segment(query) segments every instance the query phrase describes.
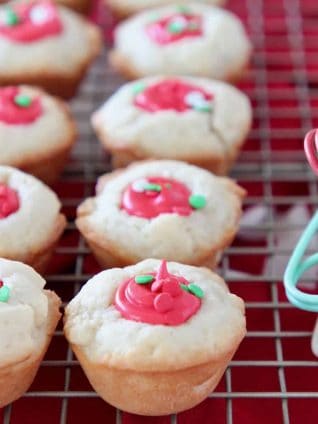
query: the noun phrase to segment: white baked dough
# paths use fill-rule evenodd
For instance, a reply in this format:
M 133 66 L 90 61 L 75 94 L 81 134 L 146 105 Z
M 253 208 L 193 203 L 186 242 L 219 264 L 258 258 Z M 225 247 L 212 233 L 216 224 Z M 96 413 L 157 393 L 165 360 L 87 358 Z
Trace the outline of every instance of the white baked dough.
M 28 95 L 32 98 L 40 96 L 43 112 L 41 116 L 33 122 L 28 124 L 21 124 L 13 125 L 4 123 L 0 119 L 0 164 L 3 165 L 17 166 L 31 158 L 44 156 L 53 151 L 65 148 L 69 145 L 73 137 L 73 124 L 65 109 L 52 97 L 40 90 L 26 86 L 21 86 L 20 94 Z
M 238 223 L 241 207 L 242 189 L 229 179 L 217 177 L 205 170 L 177 161 L 146 161 L 134 165 L 109 179 L 100 193 L 93 200 L 92 212 L 85 217 L 91 230 L 97 233 L 99 241 L 105 240 L 105 245 L 110 244 L 115 252 L 120 252 L 120 256 L 129 258 L 137 262 L 148 257 L 161 258 L 170 258 L 185 263 L 192 261 L 197 261 L 209 255 L 213 248 L 221 248 L 229 236 L 234 234 L 238 227 Z M 161 214 L 153 219 L 147 219 L 130 215 L 120 207 L 123 192 L 132 182 L 152 176 L 172 178 L 185 184 L 193 194 L 199 194 L 206 197 L 207 204 L 203 209 L 195 211 L 189 216 L 181 216 L 175 213 Z
M 201 15 L 203 19 L 203 35 L 199 37 L 188 37 L 181 40 L 164 45 L 157 44 L 147 34 L 145 29 L 155 15 L 159 19 L 177 12 L 176 6 L 168 6 L 143 12 L 118 25 L 115 34 L 115 46 L 114 50 L 120 57 L 126 67 L 131 69 L 141 77 L 158 74 L 169 74 L 201 76 L 224 80 L 231 79 L 239 76 L 247 65 L 251 52 L 251 44 L 240 20 L 233 14 L 220 8 L 202 4 L 190 3 L 188 7 L 191 12 Z
M 226 158 L 241 145 L 251 127 L 252 112 L 249 100 L 244 94 L 235 88 L 222 82 L 199 78 L 183 77 L 178 79 L 202 88 L 213 95 L 212 111 L 208 113 L 191 110 L 181 113 L 171 110 L 166 110 L 154 113 L 150 113 L 134 105 L 134 92 L 133 87 L 137 84 L 147 87 L 166 79 L 175 79 L 175 77 L 158 76 L 145 78 L 125 85 L 121 88 L 93 114 L 92 123 L 100 135 L 105 137 L 109 149 L 114 152 L 124 147 L 134 152 L 137 157 L 145 157 L 189 160 L 215 158 Z
M 91 50 L 89 32 L 90 24 L 85 24 L 82 18 L 72 11 L 62 6 L 58 6 L 59 11 L 63 26 L 63 31 L 59 34 L 29 43 L 20 43 L 13 41 L 6 37 L 0 35 L 0 76 L 18 75 L 44 71 L 43 72 L 44 77 L 47 73 L 63 73 L 64 76 L 71 76 L 83 66 L 91 55 Z M 0 13 L 7 7 L 4 5 L 0 7 Z
M 47 335 L 48 301 L 47 297 L 43 291 L 45 280 L 29 266 L 21 263 L 4 259 L 0 259 L 0 279 L 10 290 L 10 296 L 7 303 L 0 302 L 0 361 L 1 367 L 27 359 L 32 353 L 40 351 L 43 347 Z M 2 234 L 0 229 L 1 238 L 2 240 Z
M 192 1 L 188 0 L 177 0 L 179 1 L 171 0 L 106 0 L 107 4 L 108 5 L 124 15 L 126 15 L 139 12 L 145 9 L 173 4 L 183 5 L 187 5 Z M 227 0 L 196 0 L 201 3 L 205 3 L 213 5 L 223 5 Z
M 27 254 L 35 253 L 39 247 L 48 241 L 54 229 L 61 205 L 55 193 L 48 187 L 34 177 L 11 167 L 4 166 L 0 166 L 0 182 L 4 182 L 11 188 L 18 192 L 20 203 L 20 207 L 18 211 L 10 215 L 4 219 L 0 219 L 0 256 L 19 256 Z
M 71 8 L 76 6 L 78 3 L 79 5 L 84 1 L 82 0 L 52 0 L 58 3 L 64 4 L 66 6 Z M 0 0 L 0 4 L 3 3 L 7 3 L 10 1 L 6 0 Z M 34 1 L 42 1 L 40 0 L 31 0 Z M 87 0 L 90 1 L 92 0 Z M 212 1 L 214 0 L 210 0 Z
M 106 364 L 111 367 L 141 371 L 153 371 L 174 370 L 204 363 L 227 354 L 241 339 L 245 332 L 244 306 L 242 300 L 235 295 L 231 294 L 221 278 L 206 268 L 200 268 L 169 262 L 168 269 L 170 273 L 183 276 L 189 281 L 193 281 L 205 291 L 199 311 L 185 323 L 178 326 L 153 325 L 133 321 L 123 318 L 113 305 L 116 290 L 120 283 L 136 275 L 156 271 L 160 264 L 159 260 L 148 259 L 135 265 L 121 269 L 117 268 L 101 272 L 91 279 L 87 283 L 70 303 L 66 309 L 65 331 L 69 341 L 73 344 L 78 345 L 92 362 Z

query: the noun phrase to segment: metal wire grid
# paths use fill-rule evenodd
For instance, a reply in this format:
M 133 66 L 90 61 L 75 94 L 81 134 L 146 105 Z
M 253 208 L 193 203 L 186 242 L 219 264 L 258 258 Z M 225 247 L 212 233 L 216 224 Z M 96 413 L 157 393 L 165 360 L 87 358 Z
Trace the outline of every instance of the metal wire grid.
M 250 96 L 254 104 L 255 124 L 246 148 L 232 174 L 243 185 L 255 188 L 246 200 L 246 208 L 264 206 L 265 214 L 263 221 L 256 224 L 245 222 L 241 233 L 255 234 L 263 239 L 259 246 L 249 239 L 243 243 L 237 243 L 227 250 L 219 270 L 230 285 L 231 290 L 244 296 L 251 287 L 259 285 L 260 291 L 267 290 L 268 296 L 245 297 L 248 317 L 256 313 L 266 320 L 270 317 L 273 326 L 251 326 L 247 336 L 246 342 L 273 343 L 274 353 L 268 357 L 236 356 L 227 371 L 219 389 L 211 395 L 209 401 L 221 401 L 222 414 L 212 421 L 240 424 L 245 422 L 237 411 L 244 406 L 239 400 L 248 400 L 247 408 L 259 407 L 258 400 L 279 403 L 276 419 L 272 419 L 272 424 L 281 423 L 318 422 L 317 412 L 313 411 L 309 418 L 300 421 L 300 415 L 294 414 L 293 401 L 318 399 L 318 385 L 310 389 L 296 384 L 289 390 L 288 376 L 291 370 L 307 371 L 317 382 L 317 362 L 307 354 L 293 359 L 285 344 L 303 343 L 304 347 L 309 345 L 313 315 L 303 314 L 304 328 L 294 327 L 293 314 L 300 316 L 301 312 L 294 311 L 281 295 L 281 284 L 282 276 L 273 265 L 266 268 L 266 274 L 261 271 L 250 273 L 238 266 L 239 273 L 233 273 L 236 264 L 249 258 L 251 263 L 258 263 L 265 257 L 267 262 L 274 257 L 290 255 L 290 249 L 277 245 L 277 239 L 281 233 L 302 229 L 303 224 L 282 224 L 276 220 L 282 208 L 297 204 L 306 204 L 315 208 L 318 204 L 317 183 L 304 161 L 300 147 L 303 135 L 318 121 L 318 92 L 315 86 L 318 81 L 307 69 L 312 57 L 306 52 L 318 46 L 318 31 L 312 34 L 309 29 L 314 23 L 314 17 L 318 15 L 318 6 L 309 1 L 291 0 L 233 0 L 229 7 L 243 18 L 248 28 L 255 47 L 253 65 L 242 87 Z M 58 190 L 61 194 L 64 207 L 70 221 L 74 220 L 75 208 L 82 199 L 92 194 L 97 176 L 109 169 L 107 161 L 88 124 L 88 116 L 122 81 L 105 66 L 106 61 L 105 54 L 98 61 L 91 71 L 79 97 L 72 104 L 80 130 L 80 139 Z M 87 385 L 78 383 L 79 366 L 63 339 L 62 331 L 58 329 L 53 340 L 53 346 L 63 344 L 62 349 L 52 351 L 42 365 L 40 372 L 44 372 L 45 376 L 62 375 L 62 383 L 54 390 L 51 386 L 35 385 L 25 396 L 29 402 L 34 399 L 37 405 L 45 404 L 44 415 L 28 420 L 22 399 L 4 410 L 3 424 L 48 423 L 72 424 L 86 422 L 86 418 L 75 413 L 85 400 L 97 401 L 97 396 Z M 67 227 L 66 242 L 61 244 L 56 251 L 56 257 L 68 260 L 63 270 L 48 276 L 49 285 L 59 293 L 66 302 L 74 295 L 93 273 L 94 266 L 89 265 L 91 259 L 89 250 L 71 222 Z M 238 389 L 235 374 L 246 369 L 255 370 L 255 380 L 262 373 L 277 371 L 278 383 L 273 391 L 265 388 L 249 389 L 244 386 Z M 125 414 L 94 402 L 93 406 L 103 414 L 94 418 L 93 423 L 120 423 L 125 421 Z M 289 183 L 302 187 L 296 194 L 291 190 L 287 194 L 276 190 L 276 185 Z M 181 423 L 192 422 L 184 413 L 161 422 Z M 273 140 L 281 147 L 282 141 L 293 145 L 288 150 L 276 149 Z M 260 410 L 256 423 L 267 423 L 266 413 Z M 58 402 L 54 414 L 52 403 L 56 398 Z M 298 123 L 291 130 L 288 125 L 290 121 Z M 208 417 L 201 416 L 201 422 L 210 422 Z M 286 327 L 286 311 L 290 318 Z

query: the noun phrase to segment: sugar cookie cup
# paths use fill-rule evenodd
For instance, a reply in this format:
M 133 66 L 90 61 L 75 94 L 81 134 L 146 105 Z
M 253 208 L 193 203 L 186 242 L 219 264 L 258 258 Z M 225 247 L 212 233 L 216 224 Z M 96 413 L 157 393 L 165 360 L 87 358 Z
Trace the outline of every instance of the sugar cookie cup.
M 51 96 L 38 88 L 23 85 L 17 86 L 0 87 L 0 164 L 18 168 L 37 177 L 46 183 L 53 184 L 59 177 L 69 156 L 76 139 L 77 133 L 75 122 L 66 103 L 57 98 Z
M 174 0 L 118 0 L 104 0 L 107 7 L 111 9 L 112 13 L 119 18 L 126 18 L 126 17 L 154 7 L 158 7 L 176 3 Z M 221 6 L 226 3 L 226 0 L 197 0 L 198 3 L 204 3 Z M 185 6 L 192 2 L 189 0 L 179 0 L 177 3 L 181 6 Z
M 23 262 L 31 266 L 39 272 L 43 273 L 46 269 L 53 253 L 54 249 L 66 227 L 66 217 L 60 212 L 61 204 L 55 193 L 48 187 L 34 177 L 24 173 L 14 168 L 4 166 L 0 166 L 0 257 Z
M 214 268 L 218 262 L 225 248 L 231 244 L 238 230 L 242 209 L 242 201 L 246 192 L 232 180 L 215 176 L 206 170 L 181 162 L 173 161 L 145 161 L 131 165 L 127 168 L 107 174 L 98 180 L 96 197 L 88 198 L 78 207 L 76 225 L 89 245 L 100 264 L 104 267 L 124 266 L 136 263 L 150 255 L 155 258 L 164 258 L 194 265 L 204 265 Z
M 68 7 L 79 13 L 85 14 L 89 13 L 90 10 L 92 5 L 92 0 L 55 0 L 60 4 Z
M 124 85 L 92 115 L 92 125 L 102 145 L 112 156 L 112 163 L 115 168 L 125 166 L 134 161 L 146 159 L 163 159 L 182 160 L 207 169 L 219 175 L 227 174 L 237 158 L 250 130 L 252 122 L 252 110 L 248 97 L 235 88 L 222 82 L 201 78 L 187 77 L 157 76 L 142 79 Z
M 231 82 L 237 81 L 244 75 L 250 60 L 252 49 L 251 43 L 241 22 L 237 16 L 223 9 L 204 4 L 190 3 L 184 7 L 174 5 L 157 8 L 142 12 L 121 23 L 116 27 L 114 35 L 114 47 L 109 56 L 110 62 L 115 69 L 126 78 L 133 79 L 155 75 L 179 75 L 211 78 Z
M 58 6 L 52 2 L 45 0 L 39 1 L 24 1 L 12 2 L 9 7 L 5 5 L 0 5 L 0 14 L 2 18 L 0 25 L 0 86 L 25 84 L 38 86 L 53 94 L 68 99 L 75 95 L 78 87 L 90 65 L 99 53 L 102 46 L 102 38 L 101 33 L 97 26 L 89 22 L 82 16 L 63 6 Z
M 66 308 L 64 332 L 93 387 L 105 401 L 122 410 L 141 415 L 164 415 L 179 412 L 190 408 L 201 402 L 214 390 L 245 334 L 244 304 L 241 299 L 230 293 L 224 281 L 208 269 L 149 259 L 127 268 L 106 270 L 92 278 Z
M 50 342 L 55 329 L 61 316 L 59 309 L 61 302 L 59 298 L 54 292 L 43 289 L 45 284 L 45 280 L 30 267 L 21 263 L 0 258 L 0 329 L 1 333 L 0 354 L 0 409 L 22 396 L 26 392 L 33 381 Z
M 83 13 L 84 14 L 88 13 L 91 7 L 92 0 L 52 0 L 55 1 L 55 2 L 68 7 L 79 13 Z M 10 1 L 6 0 L 0 0 L 0 4 L 3 3 L 7 3 Z M 34 0 L 37 1 L 39 0 Z

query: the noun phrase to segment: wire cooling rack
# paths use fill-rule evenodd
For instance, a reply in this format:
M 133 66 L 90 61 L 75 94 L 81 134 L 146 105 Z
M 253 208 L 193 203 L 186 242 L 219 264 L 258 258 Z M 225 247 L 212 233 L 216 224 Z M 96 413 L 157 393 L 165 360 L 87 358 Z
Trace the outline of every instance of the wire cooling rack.
M 310 338 L 315 319 L 315 315 L 294 309 L 286 300 L 282 286 L 282 272 L 297 236 L 304 227 L 310 214 L 318 205 L 317 182 L 305 162 L 302 150 L 302 140 L 306 131 L 318 124 L 318 3 L 314 0 L 234 0 L 229 2 L 229 8 L 240 16 L 248 29 L 255 47 L 251 69 L 240 86 L 252 99 L 255 117 L 253 129 L 238 163 L 232 174 L 248 191 L 241 231 L 232 247 L 228 249 L 220 266 L 220 272 L 229 284 L 231 290 L 245 299 L 247 308 L 248 333 L 216 391 L 202 404 L 190 411 L 166 418 L 149 418 L 139 417 L 117 411 L 98 398 L 91 388 L 65 341 L 60 327 L 56 333 L 48 353 L 30 390 L 24 397 L 0 413 L 3 424 L 77 424 L 162 423 L 265 424 L 318 423 L 318 363 L 310 352 Z M 56 253 L 47 279 L 49 284 L 67 303 L 93 273 L 99 272 L 99 268 L 73 224 L 76 206 L 87 196 L 93 194 L 96 177 L 109 170 L 108 160 L 96 141 L 88 122 L 89 114 L 123 82 L 106 66 L 106 52 L 93 67 L 78 97 L 72 105 L 80 130 L 80 139 L 61 181 L 55 188 L 62 199 L 65 212 L 70 222 Z M 308 276 L 309 289 L 315 287 Z

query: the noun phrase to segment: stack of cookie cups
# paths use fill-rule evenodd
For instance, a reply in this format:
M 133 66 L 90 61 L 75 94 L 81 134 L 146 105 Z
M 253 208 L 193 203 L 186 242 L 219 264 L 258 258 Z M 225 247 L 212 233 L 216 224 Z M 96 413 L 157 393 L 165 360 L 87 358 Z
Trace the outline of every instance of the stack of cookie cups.
M 242 76 L 250 58 L 251 46 L 240 21 L 232 14 L 216 7 L 225 2 L 214 0 L 195 3 L 183 1 L 177 6 L 168 1 L 137 2 L 114 0 L 108 4 L 121 17 L 141 12 L 118 25 L 109 61 L 124 77 L 136 80 L 125 85 L 92 115 L 91 121 L 99 140 L 112 157 L 114 171 L 97 179 L 96 196 L 84 200 L 78 208 L 76 224 L 101 266 L 106 269 L 89 280 L 65 309 L 64 332 L 94 389 L 104 400 L 121 409 L 141 415 L 165 415 L 182 411 L 201 403 L 217 385 L 246 332 L 243 300 L 230 293 L 226 283 L 208 268 L 215 268 L 238 231 L 245 190 L 226 176 L 238 157 L 251 125 L 251 107 L 247 96 L 228 84 Z M 0 8 L 0 236 L 0 276 L 0 311 L 4 344 L 0 342 L 0 408 L 20 397 L 31 384 L 58 322 L 60 301 L 55 294 L 43 290 L 45 282 L 31 267 L 43 273 L 66 224 L 59 200 L 53 191 L 38 179 L 51 184 L 59 178 L 76 138 L 76 127 L 67 106 L 54 95 L 68 99 L 75 94 L 90 65 L 101 49 L 101 37 L 99 29 L 74 12 L 49 0 L 16 1 Z M 66 0 L 58 3 L 85 10 L 88 2 Z M 147 11 L 146 6 L 162 6 Z
M 55 293 L 44 289 L 45 281 L 37 272 L 45 273 L 55 248 L 66 227 L 66 218 L 61 211 L 61 203 L 53 190 L 45 184 L 55 184 L 63 170 L 77 137 L 76 125 L 68 106 L 60 97 L 69 98 L 73 96 L 90 65 L 101 49 L 102 41 L 100 30 L 81 16 L 67 8 L 49 0 L 33 0 L 29 1 L 0 2 L 0 213 L 0 325 L 1 329 L 0 352 L 0 408 L 21 397 L 31 384 L 43 359 L 61 315 L 59 311 L 62 302 Z M 66 0 L 60 2 L 83 12 L 88 9 L 90 0 Z
M 76 224 L 101 266 L 106 269 L 89 280 L 67 307 L 64 319 L 65 333 L 92 386 L 103 399 L 118 408 L 141 415 L 164 415 L 179 412 L 192 407 L 204 400 L 216 387 L 246 332 L 243 301 L 231 293 L 222 279 L 209 269 L 217 266 L 224 250 L 233 240 L 238 230 L 245 190 L 226 176 L 237 158 L 251 127 L 252 116 L 250 103 L 246 96 L 227 82 L 241 78 L 250 58 L 251 46 L 241 23 L 234 15 L 210 5 L 223 2 L 183 2 L 177 6 L 168 1 L 137 2 L 114 0 L 107 3 L 120 18 L 140 11 L 115 29 L 114 46 L 109 56 L 110 64 L 125 77 L 136 80 L 123 86 L 92 115 L 92 125 L 103 147 L 112 155 L 113 171 L 98 178 L 95 196 L 85 199 L 78 209 Z M 145 7 L 161 6 L 150 10 Z

